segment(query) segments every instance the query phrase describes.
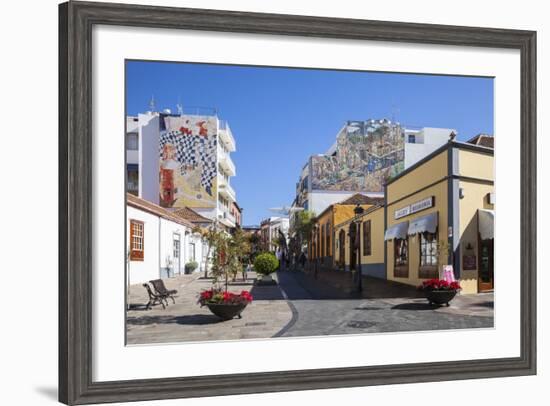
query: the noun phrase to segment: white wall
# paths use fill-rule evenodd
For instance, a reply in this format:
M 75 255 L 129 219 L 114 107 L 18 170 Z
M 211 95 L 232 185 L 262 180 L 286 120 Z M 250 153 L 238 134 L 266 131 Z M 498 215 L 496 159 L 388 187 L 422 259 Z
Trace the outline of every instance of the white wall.
M 139 172 L 139 196 L 144 199 L 159 205 L 159 140 L 160 136 L 159 127 L 159 115 L 139 114 Z
M 23 2 L 7 2 L 2 10 L 6 18 L 0 28 L 2 37 L 16 39 L 1 42 L 3 54 L 10 55 L 11 62 L 3 65 L 1 105 L 4 111 L 10 111 L 16 106 L 28 106 L 30 100 L 40 104 L 40 108 L 32 110 L 33 120 L 40 123 L 41 131 L 29 131 L 22 137 L 1 137 L 0 173 L 9 174 L 17 166 L 20 176 L 1 176 L 2 190 L 19 190 L 21 178 L 36 179 L 36 166 L 40 166 L 40 181 L 32 183 L 35 196 L 49 196 L 40 201 L 41 216 L 19 216 L 6 213 L 36 213 L 36 199 L 3 199 L 0 268 L 6 270 L 21 269 L 22 260 L 29 257 L 29 244 L 13 241 L 28 241 L 29 230 L 48 231 L 48 237 L 33 246 L 32 256 L 40 259 L 40 270 L 27 279 L 20 279 L 31 300 L 22 300 L 17 290 L 5 289 L 3 324 L 17 330 L 17 334 L 3 334 L 0 350 L 2 376 L 8 378 L 2 390 L 2 403 L 9 405 L 58 405 L 56 400 L 57 374 L 57 271 L 58 261 L 57 220 L 58 148 L 56 140 L 57 126 L 57 34 L 57 0 L 31 0 Z M 126 0 L 127 3 L 135 3 L 264 12 L 477 26 L 539 30 L 538 43 L 538 116 L 539 208 L 550 205 L 549 186 L 541 174 L 550 173 L 550 161 L 542 159 L 550 154 L 550 137 L 545 137 L 550 124 L 550 116 L 546 113 L 550 107 L 550 26 L 546 2 L 531 0 L 508 2 L 465 0 L 458 2 L 443 2 L 434 0 L 371 2 L 348 0 L 333 2 L 282 0 L 162 0 Z M 316 403 L 320 405 L 368 403 L 374 405 L 406 404 L 410 406 L 425 406 L 428 399 L 444 398 L 446 406 L 489 405 L 541 404 L 548 394 L 550 355 L 547 345 L 539 345 L 539 376 L 400 385 L 232 396 L 227 397 L 143 402 L 135 402 L 131 406 L 216 406 L 223 400 L 224 406 L 259 404 L 263 406 L 295 405 Z M 544 271 L 544 261 L 539 259 L 538 329 L 539 343 L 547 343 L 550 329 L 550 295 L 544 294 L 544 287 L 550 283 L 550 274 Z M 5 134 L 20 134 L 22 121 L 14 119 L 4 121 Z M 550 222 L 548 210 L 539 210 L 537 218 L 540 231 Z M 550 244 L 550 235 L 539 232 L 539 253 Z M 23 145 L 27 160 L 36 165 L 20 166 L 21 156 L 12 152 L 21 150 Z
M 160 266 L 164 268 L 166 267 L 166 261 L 167 257 L 170 257 L 172 261 L 172 270 L 175 275 L 184 273 L 184 267 L 187 260 L 187 256 L 188 250 L 184 243 L 185 242 L 184 238 L 186 233 L 191 231 L 189 228 L 161 217 L 160 222 Z M 174 234 L 179 234 L 180 238 L 180 265 L 178 270 L 173 254 L 173 248 Z
M 135 208 L 131 206 L 127 206 L 127 235 L 128 245 L 130 242 L 130 220 L 135 220 L 144 221 L 144 257 L 143 261 L 129 261 L 128 277 L 130 284 L 144 283 L 154 279 L 158 279 L 160 275 L 159 262 L 159 233 L 160 221 L 159 217 Z
M 413 165 L 441 146 L 448 142 L 451 132 L 456 131 L 452 129 L 426 127 L 416 132 L 409 132 L 415 135 L 415 143 L 408 143 L 408 134 L 406 134 L 404 149 L 405 154 L 404 161 L 404 168 L 406 169 Z

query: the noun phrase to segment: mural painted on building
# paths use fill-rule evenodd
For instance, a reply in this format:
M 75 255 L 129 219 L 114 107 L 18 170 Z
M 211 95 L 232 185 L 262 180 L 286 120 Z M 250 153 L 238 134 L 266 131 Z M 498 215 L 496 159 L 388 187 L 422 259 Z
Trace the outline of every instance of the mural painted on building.
M 217 142 L 217 118 L 209 116 L 185 116 L 170 116 L 164 117 L 164 125 L 165 129 L 161 132 L 159 149 L 160 155 L 160 162 L 159 175 L 160 181 L 159 190 L 161 207 L 184 207 L 211 208 L 216 207 L 217 197 L 217 164 L 216 160 Z
M 366 121 L 348 121 L 347 124 L 337 137 L 335 152 L 331 155 L 312 156 L 310 163 L 311 172 L 309 176 L 312 190 L 346 191 L 367 191 L 378 192 L 382 191 L 384 182 L 404 169 L 404 131 L 402 127 L 387 120 L 370 120 Z

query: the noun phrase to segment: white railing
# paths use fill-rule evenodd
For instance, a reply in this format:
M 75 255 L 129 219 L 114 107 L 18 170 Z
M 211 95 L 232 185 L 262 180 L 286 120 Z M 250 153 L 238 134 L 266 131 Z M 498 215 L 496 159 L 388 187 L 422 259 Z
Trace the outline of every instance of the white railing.
M 231 199 L 231 200 L 236 201 L 236 195 L 235 191 L 229 183 L 220 175 L 218 177 L 218 186 L 220 193 L 224 194 Z
M 228 149 L 232 150 L 233 152 L 236 148 L 236 143 L 229 125 L 226 120 L 219 120 L 219 130 L 220 136 L 228 146 Z
M 236 168 L 229 154 L 225 152 L 221 146 L 219 146 L 218 149 L 218 156 L 220 165 L 232 176 L 236 176 Z

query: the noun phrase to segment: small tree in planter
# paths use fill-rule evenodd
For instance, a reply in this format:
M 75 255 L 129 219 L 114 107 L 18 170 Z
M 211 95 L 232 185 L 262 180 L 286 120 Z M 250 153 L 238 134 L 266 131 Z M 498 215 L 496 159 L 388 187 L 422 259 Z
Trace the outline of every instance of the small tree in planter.
M 279 266 L 279 262 L 275 255 L 269 252 L 265 252 L 257 256 L 254 261 L 254 268 L 255 272 L 260 274 L 263 276 L 262 281 L 268 283 L 272 282 L 271 274 L 276 271 Z
M 247 305 L 252 301 L 252 297 L 247 291 L 243 291 L 239 294 L 228 292 L 228 287 L 229 277 L 235 277 L 236 273 L 241 270 L 243 265 L 241 261 L 248 254 L 246 240 L 242 234 L 237 232 L 232 236 L 223 232 L 219 232 L 213 242 L 212 248 L 213 252 L 212 265 L 212 273 L 214 277 L 212 288 L 201 293 L 199 299 L 200 306 L 208 306 L 211 312 L 224 320 L 229 320 L 236 316 L 240 317 L 241 313 Z
M 193 273 L 198 267 L 198 263 L 195 261 L 189 261 L 185 266 L 185 273 L 188 274 Z

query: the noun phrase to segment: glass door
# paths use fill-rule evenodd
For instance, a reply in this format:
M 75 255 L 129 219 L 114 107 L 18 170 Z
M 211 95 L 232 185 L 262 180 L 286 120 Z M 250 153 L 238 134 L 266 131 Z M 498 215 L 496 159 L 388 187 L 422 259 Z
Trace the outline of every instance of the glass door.
M 479 240 L 479 260 L 478 289 L 480 292 L 489 291 L 494 289 L 494 239 L 490 239 L 486 240 Z

